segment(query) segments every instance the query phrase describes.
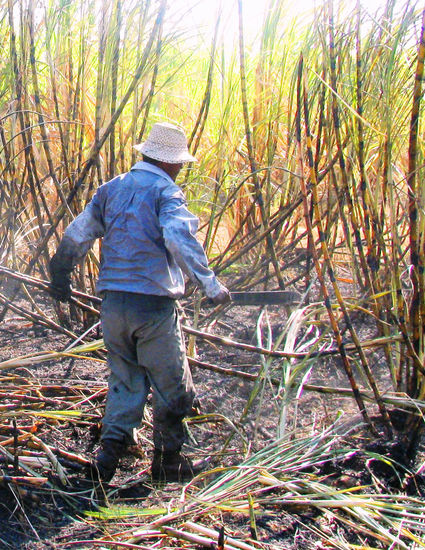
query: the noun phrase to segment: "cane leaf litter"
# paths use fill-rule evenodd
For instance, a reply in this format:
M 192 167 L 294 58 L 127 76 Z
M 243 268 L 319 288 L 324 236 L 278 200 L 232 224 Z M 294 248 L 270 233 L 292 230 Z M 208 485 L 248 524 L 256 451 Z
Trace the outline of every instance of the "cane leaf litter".
M 423 110 L 424 12 L 420 2 L 385 2 L 378 10 L 359 3 L 320 2 L 311 13 L 292 19 L 281 0 L 267 1 L 255 40 L 246 30 L 247 3 L 240 0 L 201 29 L 193 29 L 185 11 L 162 2 L 126 0 L 0 3 L 1 44 L 7 53 L 0 62 L 0 258 L 0 548 L 7 548 L 276 548 L 424 548 L 425 457 L 423 439 L 425 400 L 424 355 L 424 284 Z M 46 292 L 48 261 L 69 221 L 84 208 L 99 183 L 127 170 L 137 158 L 131 145 L 143 141 L 153 123 L 164 119 L 183 126 L 189 138 L 190 151 L 200 162 L 187 168 L 178 180 L 201 222 L 199 235 L 217 275 L 234 291 L 295 290 L 301 299 L 283 306 L 210 306 L 189 284 L 180 309 L 199 404 L 186 421 L 188 440 L 184 452 L 204 465 L 202 473 L 186 484 L 153 485 L 148 474 L 152 452 L 150 407 L 146 411 L 137 447 L 131 448 L 111 484 L 93 485 L 84 472 L 97 447 L 107 384 L 106 356 L 98 319 L 99 299 L 94 296 L 100 254 L 97 245 L 74 274 L 72 298 L 68 304 L 55 303 Z

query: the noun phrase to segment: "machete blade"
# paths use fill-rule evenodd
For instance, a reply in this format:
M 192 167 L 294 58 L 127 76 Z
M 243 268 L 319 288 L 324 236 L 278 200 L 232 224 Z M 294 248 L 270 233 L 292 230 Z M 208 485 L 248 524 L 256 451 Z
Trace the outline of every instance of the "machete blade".
M 250 291 L 230 292 L 233 305 L 249 306 L 247 305 L 290 305 L 301 301 L 301 296 L 297 291 L 287 290 L 279 290 L 275 291 Z

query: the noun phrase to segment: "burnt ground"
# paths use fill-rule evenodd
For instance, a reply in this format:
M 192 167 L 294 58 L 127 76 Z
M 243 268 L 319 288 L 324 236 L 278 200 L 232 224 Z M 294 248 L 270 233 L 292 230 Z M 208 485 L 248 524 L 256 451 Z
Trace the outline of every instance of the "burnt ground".
M 30 550 L 45 548 L 95 548 L 90 542 L 68 547 L 68 543 L 99 538 L 109 532 L 125 531 L 144 522 L 143 518 L 111 521 L 106 526 L 84 515 L 84 511 L 97 510 L 97 506 L 111 504 L 147 509 L 172 507 L 180 497 L 182 486 L 175 483 L 160 487 L 151 486 L 148 474 L 152 451 L 150 436 L 150 406 L 146 410 L 144 424 L 139 432 L 140 446 L 125 458 L 112 482 L 107 503 L 86 478 L 84 465 L 64 457 L 59 451 L 67 451 L 88 460 L 96 453 L 107 378 L 107 365 L 89 360 L 66 358 L 0 371 L 0 437 L 2 442 L 13 434 L 11 423 L 14 417 L 18 428 L 31 429 L 36 436 L 53 449 L 63 465 L 71 483 L 62 494 L 57 489 L 59 481 L 56 477 L 48 479 L 56 489 L 6 483 L 0 483 L 0 548 Z M 202 458 L 211 467 L 236 464 L 275 438 L 278 419 L 274 390 L 267 388 L 264 395 L 255 399 L 244 421 L 239 421 L 253 389 L 253 382 L 192 366 L 192 371 L 198 394 L 201 416 L 188 422 L 191 437 L 185 452 L 195 460 Z M 330 534 L 336 530 L 347 543 L 364 543 L 368 538 L 360 538 L 348 528 L 327 519 L 313 508 L 288 509 L 275 505 L 262 510 L 257 517 L 258 547 L 278 549 L 313 549 L 327 548 L 314 531 L 317 527 Z M 10 311 L 0 327 L 0 359 L 4 360 L 41 351 L 65 349 L 70 339 L 53 330 L 35 325 Z M 299 436 L 324 429 L 334 421 L 337 413 L 342 412 L 353 425 L 361 421 L 354 400 L 304 390 L 299 401 L 295 432 Z M 374 467 L 359 453 L 338 464 L 328 463 L 322 471 L 335 486 L 357 486 L 380 479 L 381 485 L 388 487 L 397 483 L 392 468 Z M 197 357 L 199 361 L 254 374 L 261 368 L 258 354 L 197 340 Z M 256 325 L 260 309 L 233 307 L 210 330 L 235 340 L 256 345 Z M 349 387 L 339 358 L 318 358 L 307 383 L 337 387 Z M 251 536 L 249 518 L 241 514 L 211 516 L 211 525 L 215 528 L 223 526 L 228 534 L 247 541 Z M 394 451 L 397 459 L 403 460 L 403 449 L 398 444 L 382 445 L 364 431 L 357 431 L 348 443 L 365 447 L 372 444 L 371 450 L 385 454 Z M 384 359 L 380 351 L 371 351 L 369 358 L 382 389 L 389 389 Z M 286 316 L 276 305 L 269 308 L 269 320 L 275 339 L 285 326 Z M 25 441 L 16 445 L 17 454 L 41 455 L 40 448 Z M 47 412 L 54 410 L 82 410 L 82 417 L 52 418 Z M 8 464 L 2 459 L 0 475 L 24 475 Z M 374 332 L 365 319 L 358 319 L 364 339 Z M 53 319 L 52 302 L 38 296 L 44 309 Z M 238 429 L 223 453 L 224 443 L 233 432 L 230 422 Z M 423 494 L 422 480 L 416 481 L 415 493 Z M 49 470 L 36 469 L 39 476 L 49 477 Z M 294 421 L 294 407 L 291 406 L 290 427 Z M 125 489 L 131 481 L 140 481 L 138 485 Z M 278 371 L 279 362 L 274 362 L 274 377 Z M 185 548 L 203 548 L 189 543 Z M 371 406 L 370 414 L 377 413 Z M 166 542 L 157 547 L 168 547 Z

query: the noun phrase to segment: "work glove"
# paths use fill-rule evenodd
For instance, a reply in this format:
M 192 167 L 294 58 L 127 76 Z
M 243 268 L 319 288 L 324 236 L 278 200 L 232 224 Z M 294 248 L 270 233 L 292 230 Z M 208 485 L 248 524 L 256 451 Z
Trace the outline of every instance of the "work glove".
M 64 274 L 58 275 L 58 274 L 54 277 L 53 277 L 48 289 L 49 294 L 55 299 L 59 301 L 64 302 L 68 301 L 71 297 L 71 293 L 70 274 Z
M 71 288 L 70 283 L 66 283 L 65 281 L 60 281 L 56 280 L 51 282 L 48 288 L 49 294 L 56 300 L 63 302 L 68 302 L 71 297 Z
M 71 296 L 71 278 L 70 271 L 64 267 L 57 254 L 55 254 L 51 259 L 49 265 L 51 280 L 48 290 L 51 296 L 58 301 L 65 302 L 69 300 Z
M 210 297 L 210 298 L 214 305 L 223 305 L 228 303 L 231 302 L 231 296 L 229 291 L 225 286 L 220 283 L 220 287 L 221 287 L 219 291 L 214 297 Z

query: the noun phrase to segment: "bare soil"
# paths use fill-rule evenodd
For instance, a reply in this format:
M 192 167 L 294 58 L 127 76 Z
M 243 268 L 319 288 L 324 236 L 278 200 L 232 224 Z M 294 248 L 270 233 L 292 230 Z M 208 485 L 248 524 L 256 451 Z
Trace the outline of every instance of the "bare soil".
M 96 452 L 105 396 L 108 372 L 105 363 L 77 359 L 69 358 L 32 364 L 0 372 L 0 439 L 4 440 L 13 435 L 12 420 L 16 420 L 17 428 L 31 426 L 35 435 L 52 448 L 64 467 L 71 484 L 62 495 L 57 490 L 0 482 L 0 548 L 30 550 L 45 548 L 96 548 L 93 543 L 76 542 L 99 538 L 105 534 L 96 522 L 83 515 L 85 510 L 96 509 L 96 503 L 106 505 L 100 494 L 93 498 L 93 487 L 85 474 L 85 467 L 60 455 L 59 450 L 66 451 L 90 460 Z M 197 388 L 201 413 L 207 418 L 188 421 L 190 438 L 185 452 L 194 459 L 205 459 L 209 467 L 236 464 L 275 438 L 278 414 L 272 389 L 268 389 L 262 400 L 256 399 L 245 421 L 239 422 L 253 388 L 253 382 L 193 367 L 193 376 Z M 144 424 L 139 431 L 140 443 L 123 461 L 111 484 L 116 490 L 108 504 L 131 506 L 146 509 L 158 507 L 170 508 L 178 501 L 183 486 L 175 483 L 160 487 L 151 486 L 148 473 L 152 455 L 150 409 L 148 405 Z M 347 542 L 360 543 L 357 535 L 325 518 L 312 508 L 289 510 L 278 505 L 262 510 L 257 519 L 258 547 L 278 549 L 313 549 L 325 548 L 311 529 L 317 526 L 331 534 L 333 529 L 340 529 Z M 0 361 L 41 351 L 65 349 L 70 339 L 53 330 L 35 325 L 10 311 L 0 327 Z M 334 421 L 337 412 L 342 411 L 356 423 L 360 418 L 354 400 L 304 391 L 299 403 L 296 430 L 299 435 L 322 429 Z M 201 361 L 254 374 L 261 368 L 258 354 L 197 340 L 197 358 Z M 259 309 L 233 307 L 215 325 L 211 331 L 242 342 L 257 345 L 256 331 Z M 330 483 L 358 485 L 370 481 L 371 471 L 365 468 L 363 459 L 358 455 L 345 464 L 327 465 Z M 309 383 L 337 387 L 349 387 L 338 358 L 321 358 L 312 372 Z M 225 527 L 225 533 L 247 540 L 252 536 L 248 517 L 224 514 L 210 518 L 213 528 Z M 274 306 L 269 308 L 269 321 L 276 338 L 286 322 L 286 314 Z M 370 352 L 370 358 L 380 383 L 385 385 L 386 369 L 380 352 Z M 48 416 L 48 411 L 57 411 L 63 408 L 69 411 L 83 411 L 83 416 L 55 420 Z M 0 464 L 0 475 L 24 475 L 3 460 Z M 130 529 L 129 522 L 124 520 L 108 523 L 109 532 Z M 54 317 L 51 300 L 37 296 L 45 312 Z M 18 455 L 29 449 L 33 454 L 38 451 L 26 442 L 16 444 Z M 391 472 L 376 472 L 386 484 L 392 484 Z M 223 444 L 234 431 L 230 423 L 234 424 L 238 430 L 223 454 Z M 369 338 L 371 329 L 364 319 L 359 319 L 359 325 Z M 362 445 L 371 444 L 369 436 L 363 434 L 355 436 Z M 140 479 L 139 485 L 126 490 L 127 482 Z M 55 488 L 59 485 L 57 477 L 49 479 Z M 46 471 L 39 469 L 39 476 L 46 476 Z M 131 526 L 137 525 L 137 520 L 131 519 Z M 197 548 L 189 543 L 185 548 Z M 383 454 L 389 450 L 384 444 Z

